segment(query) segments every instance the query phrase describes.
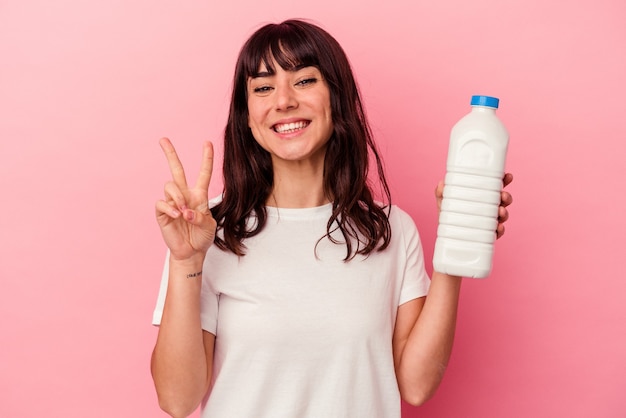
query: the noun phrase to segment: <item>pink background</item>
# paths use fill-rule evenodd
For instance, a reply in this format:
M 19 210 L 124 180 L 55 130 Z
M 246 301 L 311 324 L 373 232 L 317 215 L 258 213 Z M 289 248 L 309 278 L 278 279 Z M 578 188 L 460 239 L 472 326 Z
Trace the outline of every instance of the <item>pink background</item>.
M 626 132 L 626 3 L 622 0 L 573 0 L 565 3 L 536 0 L 413 1 L 319 0 L 313 3 L 274 0 L 234 2 L 143 0 L 80 1 L 0 0 L 0 360 L 0 417 L 159 417 L 159 412 L 149 373 L 149 359 L 156 332 L 150 323 L 165 251 L 152 213 L 169 171 L 156 141 L 162 136 L 173 138 L 192 178 L 198 168 L 202 139 L 219 141 L 225 120 L 234 61 L 240 45 L 260 23 L 292 17 L 312 18 L 336 36 L 351 57 L 375 132 L 386 161 L 395 201 L 414 217 L 422 233 L 429 269 L 437 221 L 433 188 L 444 172 L 448 133 L 453 123 L 468 111 L 470 94 L 489 94 L 501 97 L 500 115 L 512 134 L 507 169 L 516 175 L 510 189 L 515 198 L 505 238 L 498 242 L 494 272 L 488 280 L 464 282 L 456 344 L 446 378 L 435 398 L 421 408 L 405 407 L 404 417 L 626 417 L 626 282 L 624 276 L 626 213 L 623 181 Z M 220 190 L 219 166 L 211 194 Z

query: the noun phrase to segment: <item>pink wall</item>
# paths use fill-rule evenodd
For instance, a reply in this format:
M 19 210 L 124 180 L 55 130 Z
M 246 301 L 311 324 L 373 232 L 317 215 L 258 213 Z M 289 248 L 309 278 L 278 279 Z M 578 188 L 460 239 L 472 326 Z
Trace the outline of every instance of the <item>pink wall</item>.
M 156 331 L 149 325 L 165 250 L 153 217 L 153 206 L 169 173 L 156 141 L 163 135 L 174 139 L 193 177 L 198 165 L 201 140 L 219 138 L 225 119 L 231 73 L 239 46 L 261 22 L 304 16 L 321 23 L 343 43 L 355 66 L 375 133 L 384 152 L 396 202 L 412 214 L 422 232 L 427 258 L 431 258 L 437 217 L 432 190 L 443 174 L 448 132 L 453 123 L 467 111 L 470 94 L 492 94 L 501 97 L 500 115 L 512 134 L 508 167 L 517 177 L 511 187 L 515 200 L 506 236 L 498 243 L 495 269 L 490 279 L 464 283 L 457 341 L 447 376 L 436 397 L 421 409 L 405 408 L 405 417 L 623 417 L 626 412 L 626 317 L 623 238 L 626 234 L 624 185 L 626 66 L 626 4 L 621 0 L 575 0 L 555 3 L 542 0 L 406 1 L 320 0 L 314 3 L 273 0 L 236 2 L 141 0 L 0 1 L 0 174 L 2 197 L 0 208 L 0 417 L 160 417 L 147 366 Z

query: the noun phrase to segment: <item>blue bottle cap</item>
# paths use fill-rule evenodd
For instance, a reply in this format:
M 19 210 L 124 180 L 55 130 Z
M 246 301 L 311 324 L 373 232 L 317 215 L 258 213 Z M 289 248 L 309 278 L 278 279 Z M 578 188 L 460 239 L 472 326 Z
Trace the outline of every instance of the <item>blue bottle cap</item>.
M 474 95 L 471 99 L 471 105 L 474 106 L 482 106 L 491 107 L 497 109 L 499 105 L 499 99 L 494 97 L 478 95 Z

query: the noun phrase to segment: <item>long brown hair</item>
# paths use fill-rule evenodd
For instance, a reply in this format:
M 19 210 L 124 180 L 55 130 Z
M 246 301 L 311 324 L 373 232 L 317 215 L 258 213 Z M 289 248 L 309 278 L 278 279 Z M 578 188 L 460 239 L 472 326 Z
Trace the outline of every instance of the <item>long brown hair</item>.
M 358 254 L 367 255 L 376 249 L 383 250 L 389 245 L 391 233 L 388 217 L 391 199 L 381 160 L 372 136 L 348 59 L 338 42 L 327 32 L 315 25 L 301 20 L 288 20 L 278 24 L 268 24 L 256 31 L 242 47 L 236 64 L 229 116 L 225 130 L 223 174 L 224 188 L 222 201 L 211 209 L 221 232 L 215 239 L 216 246 L 241 256 L 245 254 L 245 239 L 260 233 L 268 219 L 265 206 L 273 187 L 273 171 L 271 157 L 254 139 L 248 126 L 247 85 L 248 78 L 257 73 L 261 63 L 273 73 L 273 59 L 285 70 L 292 70 L 300 66 L 316 66 L 329 86 L 334 131 L 328 143 L 325 159 L 323 183 L 326 195 L 333 197 L 332 214 L 327 223 L 327 237 L 337 244 L 341 243 L 331 237 L 332 231 L 341 230 L 346 246 L 346 261 Z M 371 154 L 376 165 L 379 185 L 387 203 L 383 205 L 376 204 L 368 181 L 369 159 Z M 248 222 L 253 216 L 255 222 Z

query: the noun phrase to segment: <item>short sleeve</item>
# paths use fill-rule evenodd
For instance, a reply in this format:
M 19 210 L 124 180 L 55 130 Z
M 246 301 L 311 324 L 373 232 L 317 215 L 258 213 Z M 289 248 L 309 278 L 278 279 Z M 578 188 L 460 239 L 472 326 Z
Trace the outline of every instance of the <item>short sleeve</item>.
M 430 279 L 426 271 L 425 266 L 423 250 L 418 230 L 412 218 L 405 212 L 401 210 L 397 210 L 399 229 L 391 232 L 401 234 L 406 256 L 406 262 L 403 277 L 399 301 L 399 306 L 411 300 L 428 295 L 430 283 Z
M 155 308 L 153 312 L 152 324 L 158 326 L 161 322 L 168 282 L 169 272 L 169 257 L 170 253 L 168 248 L 166 255 L 158 294 Z

